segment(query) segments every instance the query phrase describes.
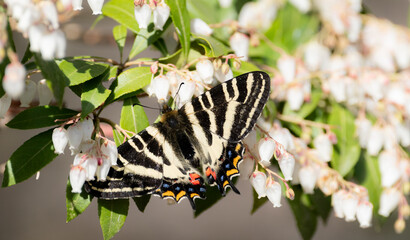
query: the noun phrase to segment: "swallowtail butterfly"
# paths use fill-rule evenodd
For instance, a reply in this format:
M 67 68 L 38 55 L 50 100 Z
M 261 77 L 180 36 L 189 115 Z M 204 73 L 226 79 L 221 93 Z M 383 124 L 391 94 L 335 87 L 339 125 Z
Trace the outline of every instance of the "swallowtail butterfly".
M 250 72 L 227 81 L 211 89 L 183 106 L 178 110 L 173 110 L 164 104 L 160 121 L 148 127 L 118 147 L 118 156 L 117 165 L 111 167 L 106 181 L 89 181 L 85 186 L 86 190 L 97 197 L 104 199 L 116 199 L 134 197 L 149 194 L 154 194 L 164 198 L 170 198 L 178 202 L 187 197 L 195 210 L 194 199 L 199 198 L 205 198 L 206 187 L 205 182 L 211 185 L 216 185 L 222 194 L 225 195 L 227 187 L 231 187 L 234 192 L 240 193 L 232 183 L 232 177 L 239 175 L 238 165 L 242 160 L 244 147 L 241 141 L 252 130 L 266 103 L 270 92 L 270 78 L 265 72 Z

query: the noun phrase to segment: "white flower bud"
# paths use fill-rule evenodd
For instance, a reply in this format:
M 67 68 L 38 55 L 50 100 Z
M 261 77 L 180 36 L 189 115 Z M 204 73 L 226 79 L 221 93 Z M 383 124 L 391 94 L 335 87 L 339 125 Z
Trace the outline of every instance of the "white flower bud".
M 380 173 L 381 173 L 381 182 L 383 187 L 390 187 L 400 179 L 400 175 L 399 162 L 396 153 L 393 151 L 384 151 L 380 153 L 378 160 Z
M 211 61 L 207 59 L 203 60 L 200 60 L 196 65 L 196 69 L 203 82 L 206 84 L 211 84 L 213 81 L 214 69 L 213 65 Z
M 214 75 L 215 79 L 222 83 L 233 78 L 233 74 L 231 69 L 229 67 L 228 72 L 227 74 L 224 73 L 222 68 L 219 68 L 214 71 Z
M 42 106 L 47 105 L 51 102 L 53 95 L 52 91 L 50 89 L 47 84 L 45 79 L 41 80 L 40 80 L 37 85 L 37 89 L 39 96 L 39 106 Z
M 163 27 L 169 17 L 170 13 L 170 9 L 168 5 L 166 5 L 163 1 L 162 5 L 157 6 L 154 10 L 153 13 L 153 20 L 155 27 L 155 29 L 163 30 Z
M 348 193 L 344 190 L 340 190 L 338 191 L 332 195 L 332 204 L 335 214 L 336 217 L 340 218 L 344 218 L 343 203 L 344 196 Z
M 385 125 L 383 129 L 384 139 L 384 149 L 387 150 L 394 149 L 397 147 L 398 143 L 398 141 L 395 130 L 391 125 Z
M 209 27 L 207 23 L 205 23 L 202 19 L 198 18 L 193 18 L 195 19 L 191 19 L 190 23 L 190 27 L 191 31 L 193 34 L 209 36 L 210 35 L 213 33 L 213 29 Z
M 356 219 L 356 213 L 359 200 L 358 199 L 357 195 L 352 193 L 347 193 L 344 197 L 342 201 L 343 211 L 345 218 L 346 221 L 348 222 L 355 221 Z
M 81 193 L 82 191 L 82 187 L 85 182 L 86 176 L 86 172 L 84 168 L 80 166 L 73 166 L 70 171 L 69 177 L 72 188 L 72 193 Z
M 6 92 L 0 99 L 0 119 L 4 117 L 10 107 L 11 103 L 11 96 L 10 98 Z
M 328 82 L 330 91 L 333 96 L 337 102 L 342 102 L 346 101 L 346 78 L 348 77 L 341 76 L 338 74 L 332 74 L 332 76 L 330 77 Z
M 84 165 L 85 168 L 87 173 L 86 178 L 88 180 L 94 180 L 94 177 L 96 173 L 98 165 L 98 161 L 95 155 L 91 154 L 89 154 L 87 159 Z
M 58 128 L 53 129 L 52 140 L 55 150 L 54 152 L 57 154 L 63 154 L 64 152 L 64 150 L 68 142 L 68 135 L 67 130 L 62 127 Z
M 331 141 L 330 143 L 329 135 L 325 134 L 319 134 L 314 140 L 314 145 L 315 147 L 318 151 L 320 159 L 325 162 L 329 162 L 331 159 L 333 151 L 333 147 Z
M 265 173 L 257 171 L 255 171 L 250 178 L 250 181 L 257 194 L 259 199 L 266 196 L 266 182 L 267 178 Z
M 292 177 L 295 164 L 295 160 L 293 156 L 291 154 L 285 153 L 282 157 L 282 158 L 278 160 L 279 166 L 284 176 L 285 180 L 292 180 Z
M 267 185 L 266 190 L 266 194 L 269 200 L 273 205 L 274 208 L 279 207 L 281 207 L 281 196 L 282 198 L 281 189 L 281 185 L 277 182 L 273 181 L 273 179 L 270 179 Z
M 296 60 L 292 57 L 288 55 L 282 55 L 277 61 L 277 67 L 284 79 L 286 83 L 290 83 L 290 82 L 294 81 L 296 73 Z
M 269 130 L 269 134 L 273 139 L 279 143 L 288 151 L 293 151 L 295 148 L 291 133 L 290 133 L 288 129 L 284 128 L 276 128 L 274 127 Z
M 36 83 L 30 80 L 27 80 L 26 83 L 25 89 L 23 93 L 20 97 L 20 103 L 21 101 L 20 107 L 29 107 L 30 104 L 35 96 L 36 90 L 37 90 L 37 86 Z
M 78 124 L 72 124 L 72 125 L 68 127 L 67 131 L 69 146 L 70 144 L 71 155 L 72 155 L 76 154 L 81 143 L 83 138 L 83 134 L 81 126 L 77 123 Z
M 153 93 L 157 97 L 158 101 L 159 102 L 163 102 L 167 100 L 169 95 L 169 91 L 170 85 L 168 78 L 164 75 L 160 75 L 152 79 L 150 86 L 151 84 L 151 89 Z
M 103 156 L 102 160 L 102 164 L 99 167 L 96 173 L 97 173 L 97 179 L 100 181 L 105 181 L 110 169 L 111 165 L 111 160 Z
M 138 5 L 134 7 L 135 18 L 138 23 L 140 29 L 147 29 L 149 22 L 150 24 L 151 17 L 151 13 L 152 11 L 149 5 L 147 4 L 143 4 L 142 6 Z
M 49 33 L 47 33 L 42 36 L 41 41 L 40 51 L 44 60 L 52 60 L 54 57 L 56 52 L 57 46 L 57 36 L 54 31 Z
M 3 88 L 4 90 L 8 95 L 9 96 L 14 99 L 18 99 L 20 97 L 24 90 L 25 86 L 25 81 L 26 71 L 23 65 L 19 62 L 13 62 L 9 64 L 8 64 L 5 69 L 5 74 L 3 80 Z
M 77 123 L 78 124 L 80 125 L 82 133 L 82 141 L 86 141 L 90 139 L 91 139 L 92 133 L 94 129 L 94 125 L 92 119 L 88 117 L 85 118 L 85 119 Z
M 247 61 L 248 60 L 249 44 L 249 38 L 248 36 L 244 34 L 239 32 L 235 32 L 230 38 L 229 41 L 230 45 L 236 56 L 241 57 L 242 62 L 243 61 Z
M 370 131 L 369 136 L 369 140 L 367 143 L 367 152 L 372 156 L 376 156 L 381 149 L 383 145 L 384 140 L 384 136 L 383 129 L 378 126 L 373 126 Z
M 183 106 L 185 103 L 190 102 L 195 91 L 196 85 L 194 82 L 188 80 L 183 80 L 181 83 L 179 92 L 177 98 L 178 96 L 178 104 L 179 108 Z
M 369 201 L 365 201 L 360 203 L 359 203 L 356 214 L 356 216 L 361 228 L 367 228 L 371 226 L 372 215 L 373 209 L 373 205 Z
M 46 34 L 47 29 L 46 29 L 45 25 L 41 24 L 37 24 L 39 25 L 33 25 L 29 28 L 28 35 L 30 43 L 30 50 L 34 52 L 39 52 L 41 47 L 42 36 Z
M 32 22 L 37 22 L 40 18 L 40 13 L 36 7 L 32 5 L 27 5 L 29 6 L 26 6 L 25 10 L 20 18 L 18 22 L 17 27 L 21 32 L 26 33 L 31 25 L 34 23 Z
M 307 68 L 311 71 L 316 71 L 321 69 L 324 64 L 328 62 L 331 54 L 329 49 L 315 41 L 309 43 L 306 47 L 304 54 L 304 60 Z
M 366 118 L 359 118 L 355 120 L 356 130 L 356 134 L 358 135 L 359 141 L 361 147 L 364 148 L 366 147 L 369 140 L 369 136 L 372 125 L 370 121 Z
M 104 0 L 87 0 L 89 5 L 93 12 L 92 14 L 95 15 L 102 14 L 102 11 L 101 10 L 103 6 L 104 2 Z
M 314 192 L 315 185 L 318 177 L 318 175 L 315 170 L 312 166 L 308 165 L 309 166 L 304 166 L 301 168 L 300 169 L 298 174 L 299 180 L 304 192 L 308 194 L 313 194 Z
M 74 10 L 81 10 L 83 9 L 82 5 L 82 1 L 84 0 L 72 0 L 73 11 Z
M 108 140 L 101 145 L 101 151 L 106 157 L 110 162 L 110 166 L 113 165 L 117 165 L 118 150 L 114 142 L 109 140 Z
M 384 216 L 384 217 L 388 217 L 393 210 L 398 206 L 400 199 L 401 195 L 399 191 L 395 188 L 391 188 L 389 189 L 385 189 L 382 193 L 380 199 L 380 204 L 378 212 L 378 214 Z
M 258 145 L 258 150 L 260 158 L 261 163 L 266 166 L 269 166 L 270 164 L 270 160 L 272 159 L 276 146 L 276 145 L 275 141 L 268 137 L 264 137 L 266 138 L 261 138 Z
M 291 110 L 295 111 L 299 110 L 302 105 L 304 101 L 304 91 L 301 85 L 294 85 L 289 88 L 286 93 L 287 101 Z
M 50 1 L 42 1 L 41 4 L 42 16 L 45 17 L 54 29 L 58 29 L 59 27 L 58 15 L 57 10 L 55 3 L 54 3 Z

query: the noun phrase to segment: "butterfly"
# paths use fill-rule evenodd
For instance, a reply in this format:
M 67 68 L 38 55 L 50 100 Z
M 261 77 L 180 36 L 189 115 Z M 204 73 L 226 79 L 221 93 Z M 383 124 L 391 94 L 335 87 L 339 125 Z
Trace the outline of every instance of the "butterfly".
M 224 197 L 229 186 L 235 193 L 240 193 L 232 182 L 232 178 L 239 175 L 238 167 L 243 158 L 244 148 L 242 141 L 253 128 L 268 99 L 270 91 L 270 78 L 265 72 L 255 71 L 238 76 L 215 87 L 187 103 L 176 111 L 164 104 L 160 121 L 148 127 L 131 138 L 118 147 L 118 156 L 117 165 L 112 166 L 105 181 L 99 181 L 95 180 L 87 182 L 85 186 L 86 191 L 97 197 L 104 199 L 119 199 L 152 194 L 158 195 L 163 198 L 169 198 L 178 202 L 187 197 L 193 209 L 195 209 L 194 199 L 198 198 L 205 199 L 206 183 L 211 186 L 215 184 Z

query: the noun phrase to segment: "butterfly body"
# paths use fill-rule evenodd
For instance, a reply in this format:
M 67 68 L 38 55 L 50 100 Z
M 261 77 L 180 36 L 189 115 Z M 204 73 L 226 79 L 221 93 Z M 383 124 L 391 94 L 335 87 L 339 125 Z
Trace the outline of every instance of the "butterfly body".
M 270 80 L 268 74 L 261 72 L 252 72 L 234 78 L 211 89 L 183 106 L 178 110 L 173 110 L 165 106 L 159 122 L 148 127 L 118 147 L 118 157 L 117 166 L 112 166 L 106 181 L 90 181 L 86 186 L 86 190 L 95 196 L 105 199 L 114 199 L 140 196 L 146 194 L 154 194 L 166 198 L 171 198 L 178 202 L 184 198 L 188 198 L 193 208 L 195 208 L 194 199 L 199 198 L 205 198 L 206 188 L 205 183 L 216 185 L 224 196 L 228 187 L 239 193 L 230 180 L 239 174 L 238 166 L 242 159 L 244 148 L 241 141 L 252 129 L 268 98 L 270 89 Z

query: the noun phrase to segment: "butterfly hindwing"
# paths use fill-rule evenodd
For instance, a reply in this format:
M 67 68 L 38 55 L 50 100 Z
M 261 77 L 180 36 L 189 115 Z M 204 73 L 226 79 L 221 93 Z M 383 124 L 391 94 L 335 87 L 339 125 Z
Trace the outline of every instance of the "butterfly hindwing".
M 210 185 L 216 185 L 224 196 L 227 188 L 231 187 L 235 192 L 240 193 L 231 182 L 233 177 L 239 175 L 238 165 L 242 160 L 244 149 L 241 141 L 253 128 L 268 98 L 270 90 L 270 80 L 268 74 L 261 72 L 251 72 L 234 78 L 215 87 L 188 103 L 178 110 L 168 110 L 164 112 L 159 122 L 147 128 L 123 144 L 118 149 L 118 165 L 111 168 L 106 181 L 90 181 L 86 187 L 87 191 L 98 197 L 109 199 L 132 197 L 151 193 L 164 198 L 170 198 L 178 202 L 184 198 L 188 198 L 193 208 L 195 208 L 194 199 L 205 197 L 205 181 Z

